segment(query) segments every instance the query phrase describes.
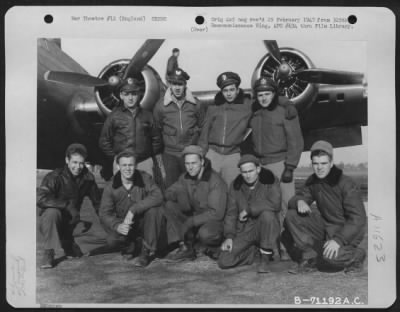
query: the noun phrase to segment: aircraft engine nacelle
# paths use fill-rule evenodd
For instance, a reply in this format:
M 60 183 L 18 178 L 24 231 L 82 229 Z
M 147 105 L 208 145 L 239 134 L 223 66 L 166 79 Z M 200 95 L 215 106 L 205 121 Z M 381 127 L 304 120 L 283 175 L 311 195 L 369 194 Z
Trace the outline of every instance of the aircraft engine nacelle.
M 141 107 L 151 111 L 165 90 L 165 86 L 162 81 L 158 73 L 149 65 L 145 65 L 141 72 L 141 79 L 142 77 L 145 87 L 145 91 L 142 99 L 140 103 Z M 109 85 L 107 86 L 99 87 L 95 88 L 95 97 L 97 104 L 104 115 L 106 116 L 111 113 L 112 110 L 119 102 L 118 86 Z M 106 66 L 100 73 L 98 77 L 104 80 L 114 79 L 118 76 L 117 80 L 121 79 L 126 68 L 130 61 L 129 59 L 122 59 L 113 62 Z
M 280 81 L 280 93 L 287 96 L 295 104 L 298 111 L 300 112 L 310 107 L 310 106 L 314 101 L 318 93 L 318 88 L 317 84 L 305 82 L 287 73 L 287 78 Z M 289 70 L 293 72 L 304 69 L 316 68 L 307 55 L 300 51 L 292 48 L 280 48 L 281 62 L 289 64 Z M 273 78 L 275 81 L 279 78 L 278 73 L 279 63 L 272 57 L 270 53 L 267 53 L 258 63 L 253 73 L 252 80 L 252 88 L 256 80 L 262 76 Z

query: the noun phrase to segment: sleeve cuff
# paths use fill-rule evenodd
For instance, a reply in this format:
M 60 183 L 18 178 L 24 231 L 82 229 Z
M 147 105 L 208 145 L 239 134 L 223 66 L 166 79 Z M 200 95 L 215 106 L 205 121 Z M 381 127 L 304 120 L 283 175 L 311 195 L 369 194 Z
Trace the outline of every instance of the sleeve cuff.
M 297 167 L 297 166 L 290 164 L 286 164 L 285 162 L 285 168 L 288 169 L 292 170 L 292 171 L 296 169 Z
M 336 236 L 332 238 L 334 239 L 332 240 L 335 240 L 341 247 L 345 245 L 343 240 L 340 238 Z
M 230 233 L 228 234 L 226 234 L 224 235 L 226 239 L 232 239 L 236 236 L 234 234 Z

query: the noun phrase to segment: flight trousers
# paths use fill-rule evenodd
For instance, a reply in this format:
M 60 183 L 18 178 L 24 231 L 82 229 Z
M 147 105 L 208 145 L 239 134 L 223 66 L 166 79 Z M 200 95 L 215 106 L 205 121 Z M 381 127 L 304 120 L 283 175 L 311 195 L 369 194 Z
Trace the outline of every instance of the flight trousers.
M 206 156 L 211 162 L 212 167 L 216 172 L 220 174 L 220 175 L 227 185 L 229 189 L 229 187 L 232 182 L 240 173 L 238 166 L 237 166 L 239 162 L 240 158 L 240 153 L 235 153 L 228 155 L 221 154 L 215 151 L 210 148 L 206 155 Z
M 256 218 L 251 218 L 246 221 L 233 240 L 233 247 L 231 251 L 222 251 L 218 260 L 218 266 L 223 269 L 233 268 L 233 267 L 252 264 L 259 248 L 266 250 L 274 250 L 276 246 L 276 242 L 280 234 L 279 214 L 271 211 L 264 211 Z
M 331 239 L 327 233 L 325 223 L 319 212 L 314 209 L 312 213 L 305 215 L 300 215 L 296 209 L 290 209 L 286 216 L 285 223 L 285 227 L 291 236 L 295 247 L 301 251 L 302 251 L 302 259 L 305 260 L 317 257 L 321 259 L 327 264 L 336 267 L 346 267 L 357 257 L 365 253 L 365 249 L 361 248 L 361 242 L 366 238 L 361 238 L 356 240 L 351 243 L 340 247 L 336 258 L 330 259 L 323 256 L 323 246 L 326 241 Z
M 167 201 L 163 210 L 166 221 L 166 228 L 168 244 L 184 241 L 193 244 L 197 241 L 203 246 L 212 247 L 218 246 L 221 244 L 223 237 L 223 222 L 221 221 L 211 220 L 200 226 L 192 228 L 187 234 L 183 232 L 185 221 L 193 215 L 192 213 L 184 214 L 177 203 L 172 201 Z
M 75 239 L 75 237 L 89 230 L 92 224 L 90 222 L 80 221 L 75 224 L 70 224 L 71 216 L 65 211 L 55 208 L 46 208 L 39 218 L 39 222 L 38 226 L 44 245 L 44 249 L 53 249 L 57 254 L 62 253 L 66 254 L 71 251 L 72 245 Z
M 280 182 L 281 196 L 281 204 L 280 221 L 281 229 L 283 229 L 283 224 L 286 214 L 288 210 L 288 203 L 291 198 L 295 195 L 295 187 L 294 180 L 293 178 L 292 182 L 286 183 Z M 280 179 L 283 172 L 285 168 L 284 161 L 280 161 L 280 162 L 263 165 L 261 166 L 273 172 L 274 175 Z
M 165 189 L 166 189 L 170 186 L 177 181 L 181 174 L 185 173 L 186 171 L 183 158 L 179 156 L 165 152 L 162 154 L 162 158 L 165 170 L 166 177 L 165 178 Z
M 139 239 L 148 250 L 155 252 L 158 247 L 158 240 L 160 236 L 162 218 L 161 207 L 153 207 L 144 212 L 143 214 L 135 215 L 131 229 L 126 236 L 119 233 L 115 230 L 102 226 L 103 231 L 89 231 L 75 237 L 76 242 L 84 254 L 89 253 L 102 253 L 97 251 L 111 252 L 120 250 L 128 245 L 132 242 L 134 242 Z

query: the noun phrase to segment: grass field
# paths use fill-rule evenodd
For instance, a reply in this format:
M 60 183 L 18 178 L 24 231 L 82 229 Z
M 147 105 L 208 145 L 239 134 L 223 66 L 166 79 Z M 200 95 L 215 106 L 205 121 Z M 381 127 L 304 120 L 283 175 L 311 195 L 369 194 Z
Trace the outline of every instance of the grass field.
M 342 272 L 330 273 L 316 272 L 305 275 L 293 275 L 286 273 L 295 263 L 275 261 L 272 264 L 272 272 L 264 275 L 257 274 L 255 265 L 228 270 L 220 270 L 214 261 L 204 256 L 200 256 L 196 260 L 171 265 L 161 259 L 157 259 L 144 269 L 134 267 L 129 261 L 124 261 L 119 253 L 116 253 L 63 261 L 51 270 L 40 270 L 39 265 L 43 252 L 39 233 L 37 239 L 37 302 L 43 304 L 81 303 L 148 304 L 295 304 L 295 300 L 317 298 L 322 302 L 324 298 L 348 299 L 350 303 L 355 302 L 368 304 L 368 283 L 367 262 L 363 273 L 357 275 L 347 276 Z M 100 226 L 89 201 L 85 200 L 82 210 L 82 218 L 92 222 L 94 229 Z M 40 171 L 37 176 L 38 184 L 42 180 L 44 172 Z M 297 186 L 304 177 L 298 177 Z M 105 184 L 99 179 L 100 188 Z

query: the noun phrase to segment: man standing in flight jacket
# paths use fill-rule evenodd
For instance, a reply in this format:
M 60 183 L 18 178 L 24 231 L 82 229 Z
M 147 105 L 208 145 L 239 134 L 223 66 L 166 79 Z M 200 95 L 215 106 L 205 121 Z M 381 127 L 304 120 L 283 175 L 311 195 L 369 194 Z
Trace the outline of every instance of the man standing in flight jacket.
M 119 106 L 115 107 L 104 123 L 99 140 L 99 145 L 107 159 L 107 163 L 105 165 L 107 169 L 105 179 L 108 180 L 118 169 L 115 160 L 115 156 L 119 153 L 129 149 L 137 155 L 137 168 L 146 172 L 153 176 L 153 161 L 152 157 L 160 153 L 162 149 L 162 143 L 161 134 L 154 124 L 152 113 L 141 108 L 139 104 L 143 96 L 143 85 L 137 80 L 133 78 L 127 78 L 122 82 L 119 91 L 121 102 Z
M 206 119 L 199 141 L 199 145 L 207 152 L 206 157 L 210 159 L 214 170 L 221 175 L 228 187 L 239 173 L 237 166 L 240 158 L 240 146 L 246 135 L 248 128 L 248 123 L 251 116 L 251 103 L 250 99 L 245 97 L 243 90 L 239 88 L 241 80 L 238 74 L 231 72 L 224 72 L 217 77 L 217 84 L 221 91 L 216 94 L 214 101 L 215 105 L 210 105 L 207 110 Z
M 176 69 L 167 77 L 169 86 L 164 95 L 156 105 L 153 113 L 156 126 L 162 134 L 164 149 L 162 156 L 165 172 L 165 188 L 167 188 L 177 181 L 180 175 L 185 172 L 185 167 L 181 155 L 182 151 L 186 146 L 197 144 L 198 139 L 202 128 L 204 124 L 205 112 L 205 107 L 199 101 L 195 99 L 190 91 L 187 87 L 187 82 L 190 78 L 188 74 L 181 69 Z
M 304 143 L 297 113 L 295 106 L 285 97 L 278 95 L 278 85 L 271 79 L 262 77 L 255 82 L 254 91 L 256 100 L 253 104 L 253 115 L 250 121 L 250 126 L 253 131 L 251 136 L 255 155 L 259 157 L 263 167 L 272 171 L 280 180 L 280 184 L 282 197 L 281 206 L 282 206 L 280 220 L 282 229 L 283 221 L 287 211 L 289 199 L 295 195 L 295 187 L 293 179 L 293 171 L 297 166 L 304 147 Z M 280 250 L 282 260 L 289 260 L 283 245 L 281 245 Z

